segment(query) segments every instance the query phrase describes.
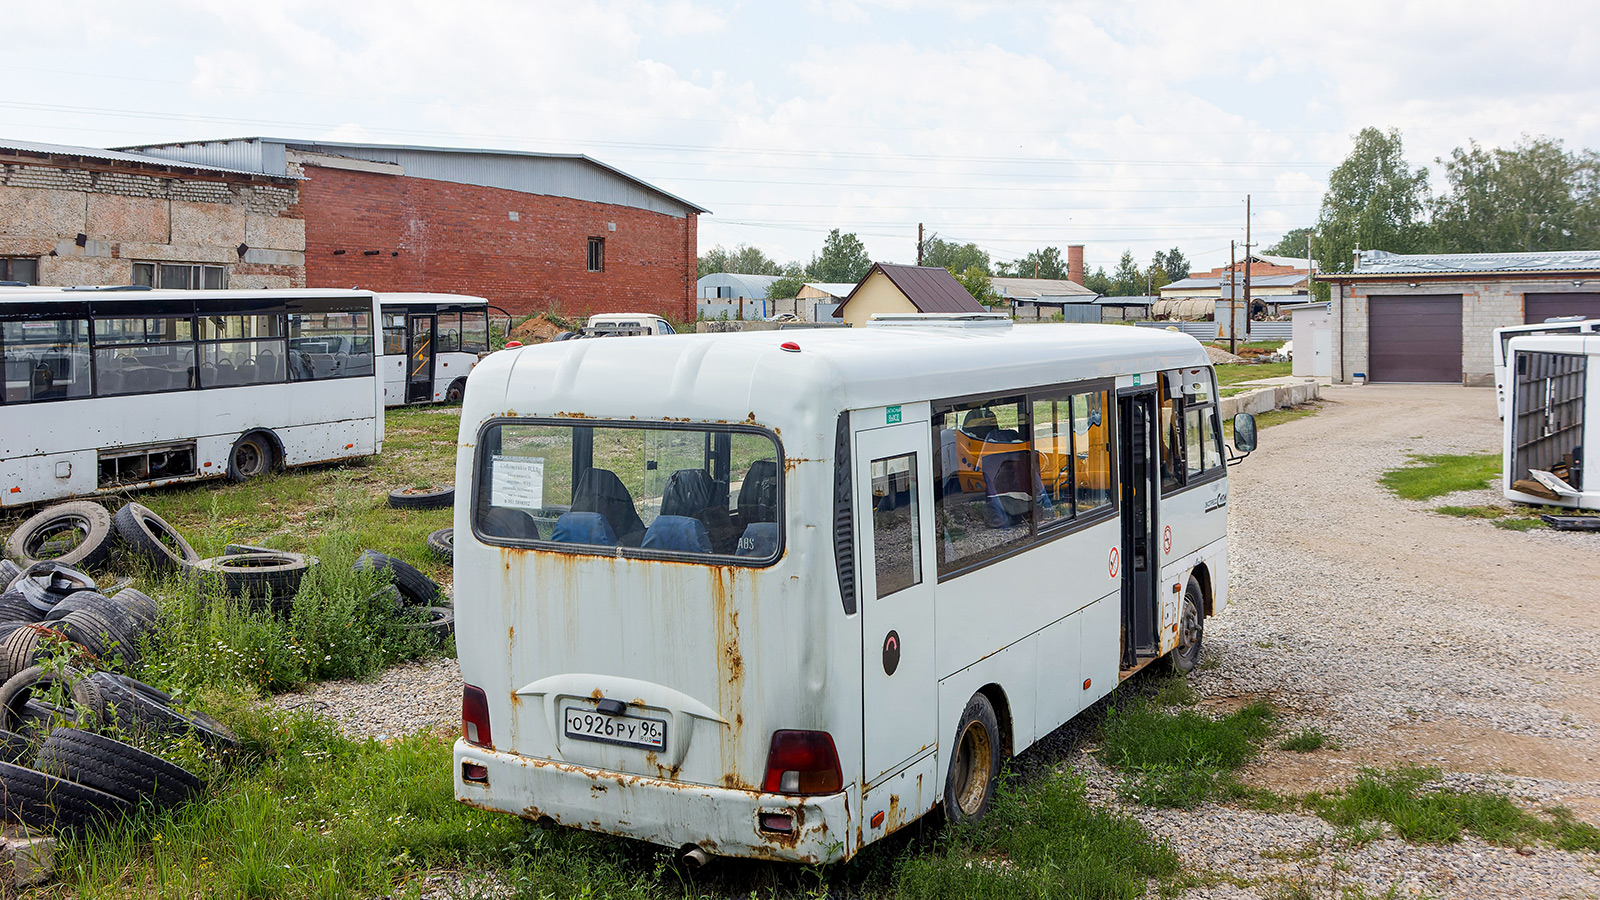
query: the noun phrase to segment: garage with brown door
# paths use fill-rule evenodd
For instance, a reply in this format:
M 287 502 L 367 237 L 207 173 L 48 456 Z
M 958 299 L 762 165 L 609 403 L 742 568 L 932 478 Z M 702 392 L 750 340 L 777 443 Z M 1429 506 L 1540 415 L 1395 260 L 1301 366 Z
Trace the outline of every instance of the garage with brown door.
M 1600 294 L 1568 292 L 1566 293 L 1529 293 L 1525 295 L 1525 323 L 1541 323 L 1551 318 L 1569 316 L 1582 316 L 1586 318 L 1600 318 Z
M 1369 297 L 1369 361 L 1368 380 L 1372 382 L 1404 382 L 1461 383 L 1463 370 L 1463 311 L 1461 294 L 1448 295 Z

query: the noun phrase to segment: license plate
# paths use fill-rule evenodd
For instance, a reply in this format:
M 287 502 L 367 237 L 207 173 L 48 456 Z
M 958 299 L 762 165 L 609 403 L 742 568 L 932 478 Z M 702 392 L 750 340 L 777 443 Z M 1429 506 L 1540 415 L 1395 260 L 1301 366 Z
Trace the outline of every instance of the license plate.
M 666 725 L 664 720 L 625 715 L 606 714 L 581 707 L 566 707 L 564 713 L 564 728 L 566 736 L 579 739 L 659 750 L 664 749 Z

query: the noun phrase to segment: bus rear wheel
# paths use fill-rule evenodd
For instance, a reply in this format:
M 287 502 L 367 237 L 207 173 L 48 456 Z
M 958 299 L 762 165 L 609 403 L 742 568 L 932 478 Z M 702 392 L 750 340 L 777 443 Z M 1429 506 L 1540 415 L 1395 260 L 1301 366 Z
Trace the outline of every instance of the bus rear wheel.
M 957 732 L 944 792 L 945 817 L 953 824 L 980 819 L 987 813 L 992 802 L 1001 762 L 1002 746 L 996 713 L 988 698 L 981 693 L 973 696 L 965 708 Z
M 447 388 L 444 399 L 446 403 L 458 403 L 463 402 L 466 385 L 466 379 L 456 379 Z
M 257 432 L 244 433 L 233 445 L 229 454 L 228 476 L 231 481 L 240 482 L 268 473 L 275 466 L 276 452 L 272 441 L 265 432 Z
M 1188 580 L 1179 611 L 1177 642 L 1170 654 L 1170 667 L 1174 673 L 1181 675 L 1189 673 L 1197 667 L 1202 653 L 1204 621 L 1204 598 L 1197 580 L 1191 576 Z

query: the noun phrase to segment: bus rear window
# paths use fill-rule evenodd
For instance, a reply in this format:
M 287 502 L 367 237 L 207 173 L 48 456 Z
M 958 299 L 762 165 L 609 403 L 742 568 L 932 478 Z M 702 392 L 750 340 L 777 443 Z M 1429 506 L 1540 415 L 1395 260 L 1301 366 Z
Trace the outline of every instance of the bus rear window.
M 507 422 L 488 425 L 480 438 L 473 512 L 474 531 L 486 543 L 629 556 L 697 557 L 754 566 L 769 564 L 781 555 L 781 452 L 771 434 L 728 428 L 654 427 L 560 422 Z

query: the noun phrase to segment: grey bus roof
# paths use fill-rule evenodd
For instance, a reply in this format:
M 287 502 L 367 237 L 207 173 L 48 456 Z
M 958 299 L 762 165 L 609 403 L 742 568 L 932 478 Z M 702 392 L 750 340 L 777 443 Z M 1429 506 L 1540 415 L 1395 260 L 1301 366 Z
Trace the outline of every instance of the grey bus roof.
M 289 150 L 399 165 L 408 176 L 641 208 L 678 216 L 709 211 L 587 155 L 492 149 L 302 140 L 256 136 L 241 138 L 133 146 L 121 150 L 281 176 L 287 173 Z
M 264 175 L 280 178 L 290 177 L 285 172 L 273 173 L 250 169 L 243 169 L 149 154 L 97 148 L 16 140 L 0 137 L 0 156 L 19 154 L 50 157 L 64 156 L 141 166 L 157 166 L 168 169 L 185 169 L 223 174 L 254 176 Z

